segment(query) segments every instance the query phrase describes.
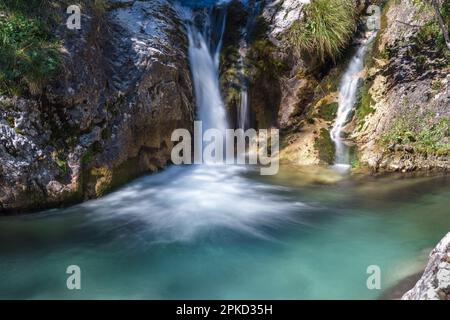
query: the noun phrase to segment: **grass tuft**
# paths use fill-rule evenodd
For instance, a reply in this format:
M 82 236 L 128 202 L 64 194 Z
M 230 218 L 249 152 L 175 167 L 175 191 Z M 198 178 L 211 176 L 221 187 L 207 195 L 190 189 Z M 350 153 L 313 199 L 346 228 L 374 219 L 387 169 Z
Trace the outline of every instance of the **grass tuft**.
M 289 33 L 288 39 L 293 45 L 299 55 L 306 52 L 312 55 L 318 55 L 322 63 L 329 58 L 336 60 L 345 48 L 356 28 L 356 11 L 353 0 L 315 0 L 305 7 L 304 21 L 298 21 L 293 24 Z
M 59 45 L 52 35 L 49 27 L 44 18 L 38 15 L 40 11 L 47 1 L 43 0 L 20 1 L 6 0 L 0 1 L 0 94 L 15 95 L 21 95 L 28 93 L 35 95 L 40 94 L 44 85 L 57 71 L 60 63 L 58 49 Z

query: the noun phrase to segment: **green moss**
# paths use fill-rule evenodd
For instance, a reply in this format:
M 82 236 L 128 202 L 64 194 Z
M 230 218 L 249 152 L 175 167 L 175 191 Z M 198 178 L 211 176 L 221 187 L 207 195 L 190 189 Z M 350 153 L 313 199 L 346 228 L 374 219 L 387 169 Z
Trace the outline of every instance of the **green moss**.
M 14 128 L 14 129 L 16 133 L 20 135 L 24 135 L 24 134 L 23 130 L 17 127 Z
M 14 117 L 7 117 L 6 120 L 8 124 L 11 128 L 14 128 L 15 126 L 15 121 Z
M 442 81 L 441 80 L 437 80 L 433 82 L 431 87 L 433 91 L 438 92 L 442 92 L 443 88 L 444 90 L 444 85 Z
M 369 115 L 376 111 L 372 106 L 376 103 L 375 102 L 370 93 L 370 89 L 373 83 L 370 81 L 366 80 L 361 88 L 356 107 L 356 117 L 358 125 L 360 129 L 364 123 L 365 118 Z
M 266 39 L 269 31 L 269 27 L 270 27 L 266 19 L 262 16 L 258 16 L 255 21 L 253 29 L 253 33 L 252 35 L 254 39 Z
M 81 160 L 83 165 L 87 165 L 91 163 L 93 160 L 95 155 L 93 150 L 94 149 L 90 148 L 86 150 L 86 151 L 83 155 Z
M 113 176 L 112 172 L 109 168 L 105 167 L 102 167 L 98 168 L 93 168 L 91 171 L 91 176 L 95 177 L 97 180 L 96 179 L 95 192 L 97 197 L 100 197 L 104 195 L 111 189 L 112 185 L 112 180 Z
M 55 151 L 52 153 L 52 157 L 55 162 L 60 170 L 61 174 L 64 176 L 68 174 L 69 169 L 66 158 L 63 151 Z
M 358 158 L 354 159 L 353 159 L 351 163 L 352 170 L 353 169 L 358 169 L 362 168 L 362 164 Z
M 8 101 L 0 101 L 0 109 L 7 111 L 13 111 L 15 108 L 14 104 L 13 104 Z
M 248 55 L 248 59 L 254 71 L 253 74 L 254 78 L 268 77 L 269 78 L 277 78 L 278 80 L 278 75 L 282 73 L 287 68 L 283 61 L 276 59 L 274 54 L 276 49 L 274 45 L 268 40 L 258 40 L 253 42 L 250 48 Z
M 338 109 L 338 104 L 337 102 L 333 102 L 333 103 L 321 105 L 318 109 L 318 116 L 326 121 L 333 121 L 336 117 Z
M 318 138 L 316 139 L 315 144 L 315 149 L 318 150 L 320 160 L 328 164 L 332 164 L 334 162 L 335 156 L 335 146 L 330 136 L 330 132 L 326 129 L 322 129 Z
M 428 61 L 427 57 L 424 55 L 418 55 L 415 59 L 416 69 L 419 71 L 417 72 L 422 72 L 426 70 L 428 66 L 427 60 Z

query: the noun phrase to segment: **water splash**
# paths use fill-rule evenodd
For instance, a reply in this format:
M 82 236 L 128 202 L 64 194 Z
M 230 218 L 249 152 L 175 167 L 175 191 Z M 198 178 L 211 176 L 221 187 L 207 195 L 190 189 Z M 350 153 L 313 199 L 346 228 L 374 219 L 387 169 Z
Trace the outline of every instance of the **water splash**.
M 202 234 L 219 230 L 227 230 L 267 239 L 267 230 L 283 224 L 302 222 L 293 216 L 306 206 L 298 201 L 291 201 L 276 194 L 283 188 L 253 181 L 245 176 L 253 168 L 226 165 L 219 163 L 208 163 L 201 165 L 170 168 L 159 174 L 137 180 L 121 190 L 95 201 L 83 204 L 87 211 L 95 212 L 95 219 L 103 219 L 107 221 L 121 216 L 125 217 L 126 223 L 140 226 L 153 235 L 154 242 L 179 242 L 192 241 Z M 190 8 L 183 7 L 176 10 L 186 23 L 189 43 L 189 57 L 197 104 L 199 118 L 203 123 L 203 130 L 213 128 L 225 131 L 228 126 L 220 90 L 218 58 L 221 48 L 226 18 L 226 7 L 216 8 L 213 17 L 211 9 L 193 12 Z
M 194 241 L 200 237 L 222 231 L 232 232 L 267 240 L 271 238 L 267 231 L 276 229 L 282 225 L 303 223 L 302 217 L 298 214 L 308 207 L 304 204 L 279 194 L 288 192 L 289 188 L 258 182 L 246 177 L 250 169 L 245 167 L 218 165 L 200 165 L 185 167 L 172 167 L 159 174 L 139 179 L 120 190 L 103 198 L 80 205 L 84 209 L 92 213 L 91 217 L 96 221 L 106 221 L 123 218 L 122 227 L 136 226 L 136 232 L 151 234 L 152 242 L 187 242 Z

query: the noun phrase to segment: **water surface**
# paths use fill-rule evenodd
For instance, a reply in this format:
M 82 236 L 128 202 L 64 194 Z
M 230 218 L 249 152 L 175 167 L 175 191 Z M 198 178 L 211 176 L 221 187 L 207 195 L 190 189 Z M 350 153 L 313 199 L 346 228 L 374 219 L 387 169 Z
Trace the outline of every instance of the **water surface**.
M 383 178 L 345 179 L 334 184 L 314 183 L 311 177 L 317 177 L 318 173 L 300 172 L 284 168 L 276 177 L 260 177 L 258 171 L 247 168 L 212 166 L 173 167 L 161 173 L 139 179 L 102 199 L 89 202 L 67 209 L 22 216 L 0 218 L 0 298 L 40 299 L 49 298 L 76 299 L 82 298 L 107 299 L 298 299 L 376 299 L 384 290 L 368 290 L 366 286 L 368 265 L 379 265 L 382 271 L 382 289 L 386 290 L 405 277 L 421 269 L 430 250 L 450 228 L 450 182 L 448 178 L 421 178 L 405 179 L 393 177 Z M 80 265 L 82 272 L 82 291 L 66 290 L 66 267 L 73 264 Z

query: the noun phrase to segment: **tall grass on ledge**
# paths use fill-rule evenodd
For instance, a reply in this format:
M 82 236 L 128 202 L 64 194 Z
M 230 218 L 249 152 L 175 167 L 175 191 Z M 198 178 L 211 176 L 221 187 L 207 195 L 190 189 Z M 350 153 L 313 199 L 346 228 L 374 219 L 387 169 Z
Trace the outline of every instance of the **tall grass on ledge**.
M 99 20 L 107 9 L 107 0 L 79 0 L 75 1 L 69 0 L 0 0 L 0 95 L 20 96 L 27 95 L 39 95 L 50 81 L 56 77 L 62 66 L 62 58 L 60 50 L 64 39 L 54 33 L 55 27 L 65 23 L 66 16 L 65 12 L 68 5 L 75 4 L 80 5 L 84 12 L 89 11 Z
M 299 55 L 306 52 L 312 56 L 317 56 L 322 63 L 330 58 L 335 61 L 347 44 L 356 28 L 356 9 L 353 0 L 314 0 L 304 8 L 304 18 L 300 21 L 296 21 L 289 30 L 288 41 L 292 44 Z
M 39 94 L 47 80 L 53 76 L 57 70 L 59 64 L 58 43 L 51 34 L 47 23 L 45 17 L 39 15 L 47 3 L 47 0 L 30 0 L 26 1 L 10 0 L 2 0 L 0 3 L 0 94 L 15 95 L 22 95 L 28 93 L 34 95 Z

